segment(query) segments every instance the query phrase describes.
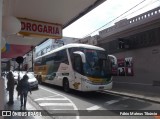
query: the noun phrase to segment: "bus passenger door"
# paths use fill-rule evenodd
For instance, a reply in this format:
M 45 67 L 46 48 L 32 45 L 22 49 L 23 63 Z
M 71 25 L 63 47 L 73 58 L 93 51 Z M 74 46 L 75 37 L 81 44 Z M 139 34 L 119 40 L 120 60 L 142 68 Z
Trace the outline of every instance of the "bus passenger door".
M 75 76 L 74 74 L 75 77 L 74 78 L 75 80 L 73 85 L 74 87 L 73 88 L 77 90 L 81 90 L 81 82 L 83 71 L 83 65 L 81 56 L 78 54 L 74 54 L 74 61 L 73 66 L 74 72 Z

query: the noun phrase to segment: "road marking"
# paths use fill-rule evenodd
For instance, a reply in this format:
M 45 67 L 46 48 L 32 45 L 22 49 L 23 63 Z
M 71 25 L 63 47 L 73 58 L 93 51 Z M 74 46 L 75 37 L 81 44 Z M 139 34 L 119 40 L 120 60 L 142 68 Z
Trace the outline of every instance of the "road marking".
M 59 94 L 44 88 L 40 87 L 40 88 L 49 92 L 53 94 L 55 94 L 59 96 L 61 96 L 65 98 L 66 98 L 65 96 Z M 78 109 L 76 106 L 71 100 L 67 98 L 69 102 L 71 103 L 74 109 L 74 110 L 79 110 Z M 76 119 L 80 119 L 80 116 L 76 116 Z M 77 112 L 76 114 L 79 115 L 78 111 Z
M 50 101 L 57 100 L 69 100 L 65 98 L 38 98 L 40 99 L 36 99 L 33 101 L 37 101 L 48 100 L 46 101 L 52 100 Z
M 93 106 L 89 108 L 88 108 L 85 110 L 91 111 L 98 110 L 100 107 L 96 105 L 94 106 Z
M 49 92 L 53 94 L 56 94 L 57 96 L 61 96 L 65 98 L 66 98 L 66 97 L 57 93 L 44 88 L 40 87 L 40 88 Z M 69 102 L 73 105 L 74 109 L 74 110 L 78 110 L 78 109 L 74 103 L 69 99 L 67 98 Z
M 39 98 L 34 100 L 35 101 L 39 100 L 43 100 L 56 97 L 60 95 L 54 95 L 56 96 L 51 96 Z
M 120 101 L 121 100 L 112 100 L 110 101 L 104 102 L 110 105 L 111 104 L 113 104 Z
M 59 110 L 62 111 L 60 110 L 65 111 L 72 111 L 72 109 L 51 109 L 54 110 Z M 74 111 L 73 110 L 73 112 L 74 112 Z
M 74 106 L 70 103 L 39 103 L 40 106 Z

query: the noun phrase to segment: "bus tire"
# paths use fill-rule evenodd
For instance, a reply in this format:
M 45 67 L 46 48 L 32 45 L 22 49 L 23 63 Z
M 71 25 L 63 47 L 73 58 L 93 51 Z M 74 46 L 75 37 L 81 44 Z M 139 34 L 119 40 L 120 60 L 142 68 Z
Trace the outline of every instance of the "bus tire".
M 63 88 L 65 92 L 69 92 L 70 89 L 69 84 L 69 83 L 68 79 L 64 79 L 63 82 Z

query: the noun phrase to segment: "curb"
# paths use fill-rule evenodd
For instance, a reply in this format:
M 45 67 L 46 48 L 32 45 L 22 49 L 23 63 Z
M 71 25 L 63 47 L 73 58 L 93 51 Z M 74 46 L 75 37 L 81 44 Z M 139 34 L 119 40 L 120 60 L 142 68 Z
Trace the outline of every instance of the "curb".
M 128 94 L 130 93 L 125 93 L 113 91 L 102 91 L 105 93 L 114 95 L 123 96 L 127 97 L 134 98 L 147 101 L 160 104 L 160 98 L 160 97 L 155 97 L 158 98 L 159 98 L 159 100 L 157 100 L 151 97 L 141 96 L 143 95 L 131 94 L 132 93 Z

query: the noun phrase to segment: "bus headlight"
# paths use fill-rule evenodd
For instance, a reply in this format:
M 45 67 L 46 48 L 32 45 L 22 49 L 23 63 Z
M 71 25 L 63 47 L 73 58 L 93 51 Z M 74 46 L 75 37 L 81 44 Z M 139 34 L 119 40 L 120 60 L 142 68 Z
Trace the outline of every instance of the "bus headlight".
M 88 79 L 82 78 L 82 81 L 85 82 L 92 84 L 93 82 L 92 81 Z
M 86 82 L 92 84 L 94 83 L 90 80 L 87 80 L 86 78 Z

